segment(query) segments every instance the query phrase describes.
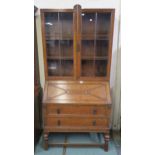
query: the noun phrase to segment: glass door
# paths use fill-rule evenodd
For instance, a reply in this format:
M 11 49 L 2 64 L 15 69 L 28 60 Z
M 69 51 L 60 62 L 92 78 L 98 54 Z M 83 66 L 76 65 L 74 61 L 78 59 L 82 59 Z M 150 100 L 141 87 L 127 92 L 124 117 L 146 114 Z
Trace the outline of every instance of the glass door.
M 82 22 L 81 39 L 81 77 L 90 77 L 94 78 L 99 77 L 106 77 L 107 75 L 108 54 L 109 46 L 109 39 L 110 25 L 111 13 L 106 13 L 90 12 L 92 13 L 86 12 L 82 12 L 81 15 Z
M 62 77 L 60 76 L 72 77 L 73 75 L 73 63 L 74 65 L 73 58 L 73 13 L 71 12 L 46 12 L 44 15 L 45 26 L 46 46 L 47 64 L 48 72 L 48 76 L 53 77 Z
M 61 60 L 62 60 L 61 62 L 62 70 L 61 75 L 64 76 L 73 76 L 73 13 L 67 13 L 61 12 L 60 15 L 60 22 L 61 32 L 62 30 L 61 35 L 60 44 Z
M 84 77 L 93 77 L 94 75 L 94 65 L 95 49 L 95 17 L 95 13 L 82 13 L 81 15 L 82 19 L 81 42 L 81 76 Z
M 107 12 L 103 13 L 96 13 L 96 19 L 95 36 L 95 76 L 99 77 L 103 77 L 107 76 L 107 70 L 108 58 L 109 42 L 110 26 L 111 13 L 106 13 Z

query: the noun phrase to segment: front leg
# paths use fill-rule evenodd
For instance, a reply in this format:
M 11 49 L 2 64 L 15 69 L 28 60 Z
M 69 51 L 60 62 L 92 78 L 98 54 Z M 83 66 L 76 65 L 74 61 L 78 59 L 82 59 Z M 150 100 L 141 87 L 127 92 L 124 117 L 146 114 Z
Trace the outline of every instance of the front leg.
M 105 133 L 104 138 L 105 143 L 104 144 L 104 149 L 107 153 L 108 151 L 108 145 L 110 138 L 110 137 L 109 133 Z
M 48 133 L 44 133 L 44 149 L 47 150 L 48 148 Z

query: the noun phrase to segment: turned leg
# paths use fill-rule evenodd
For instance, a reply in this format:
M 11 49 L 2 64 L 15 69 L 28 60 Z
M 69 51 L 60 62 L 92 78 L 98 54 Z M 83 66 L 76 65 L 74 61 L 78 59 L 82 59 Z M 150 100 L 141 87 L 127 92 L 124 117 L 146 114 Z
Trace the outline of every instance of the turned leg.
M 105 141 L 104 145 L 104 149 L 107 153 L 108 149 L 108 143 L 110 139 L 110 137 L 109 133 L 106 133 L 104 136 L 104 141 Z
M 44 149 L 47 150 L 48 148 L 48 133 L 44 133 Z

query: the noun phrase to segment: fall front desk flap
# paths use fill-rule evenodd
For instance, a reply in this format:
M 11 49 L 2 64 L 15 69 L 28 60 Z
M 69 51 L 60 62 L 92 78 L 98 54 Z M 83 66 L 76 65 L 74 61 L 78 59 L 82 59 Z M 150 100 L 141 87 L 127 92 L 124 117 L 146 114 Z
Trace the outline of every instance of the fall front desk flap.
M 44 97 L 43 98 L 43 103 L 50 103 L 55 104 L 53 103 L 59 104 L 57 103 L 63 104 L 67 103 L 84 104 L 111 104 L 110 90 L 109 86 L 109 82 L 94 82 L 74 81 L 70 82 L 72 81 L 65 82 L 67 81 L 47 81 L 45 85 Z

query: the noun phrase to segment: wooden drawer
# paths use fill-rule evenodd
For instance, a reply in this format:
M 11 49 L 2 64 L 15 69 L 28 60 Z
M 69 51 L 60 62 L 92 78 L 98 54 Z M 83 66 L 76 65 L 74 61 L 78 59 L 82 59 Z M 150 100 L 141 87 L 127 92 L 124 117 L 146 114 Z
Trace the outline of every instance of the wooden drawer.
M 94 118 L 96 119 L 90 118 L 88 118 L 68 117 L 63 118 L 59 117 L 61 118 L 53 117 L 47 117 L 45 120 L 45 124 L 46 126 L 57 127 L 68 127 L 66 126 L 75 127 L 81 127 L 79 126 L 84 127 L 108 127 L 109 123 L 109 119 L 105 118 Z
M 109 116 L 110 114 L 111 108 L 109 108 L 106 106 L 87 106 L 83 105 L 85 106 L 71 105 L 47 105 L 46 109 L 46 113 L 47 115 L 58 114 L 67 114 L 82 115 L 100 115 Z

